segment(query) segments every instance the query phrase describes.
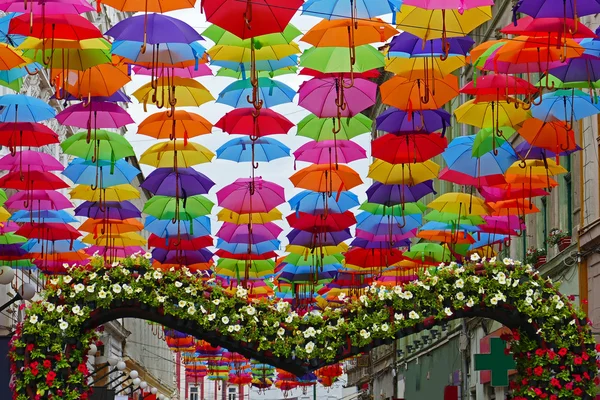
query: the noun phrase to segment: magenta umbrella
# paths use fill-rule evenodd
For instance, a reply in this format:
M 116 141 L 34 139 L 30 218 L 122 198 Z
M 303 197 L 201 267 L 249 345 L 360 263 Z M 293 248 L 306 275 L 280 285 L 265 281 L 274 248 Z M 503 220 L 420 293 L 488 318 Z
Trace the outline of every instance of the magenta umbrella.
M 86 0 L 34 0 L 26 2 L 22 0 L 0 0 L 0 10 L 5 12 L 26 13 L 53 15 L 62 14 L 80 14 L 95 10 Z
M 211 69 L 205 64 L 200 64 L 196 67 L 192 66 L 181 68 L 157 68 L 153 71 L 152 69 L 140 66 L 134 66 L 133 71 L 136 75 L 151 76 L 158 78 L 176 76 L 174 77 L 187 78 L 195 78 L 205 76 L 212 76 L 213 74 Z
M 261 213 L 267 213 L 286 201 L 283 187 L 258 177 L 259 178 L 241 178 L 217 192 L 218 205 L 222 207 L 238 213 L 250 213 L 254 212 Z
M 494 5 L 494 0 L 404 0 L 402 4 L 431 10 L 436 9 L 456 9 L 460 11 L 478 7 L 490 6 Z
M 137 246 L 117 247 L 97 246 L 92 246 L 84 250 L 90 256 L 95 254 L 103 257 L 118 258 L 125 258 L 137 253 L 141 254 L 145 253 L 144 248 Z
M 308 162 L 316 164 L 349 163 L 367 157 L 365 149 L 356 143 L 350 140 L 327 140 L 318 142 L 314 141 L 306 143 L 293 153 L 296 160 Z
M 61 210 L 74 207 L 70 200 L 60 193 L 53 190 L 33 190 L 31 191 L 21 191 L 14 194 L 7 200 L 5 204 L 8 208 L 20 210 Z
M 263 224 L 254 224 L 250 227 L 246 224 L 241 225 L 225 222 L 215 235 L 229 243 L 258 243 L 277 239 L 282 230 L 279 226 L 271 222 Z
M 134 121 L 125 109 L 121 108 L 118 104 L 107 102 L 93 102 L 88 104 L 80 103 L 76 104 L 65 109 L 55 117 L 61 124 L 71 126 L 82 128 L 86 128 L 89 130 L 103 128 L 119 128 L 129 124 L 133 124 Z
M 10 221 L 8 221 L 1 224 L 0 225 L 0 235 L 4 235 L 8 233 L 13 233 L 17 231 L 20 227 L 19 225 L 14 222 Z
M 7 170 L 12 172 L 25 170 L 36 171 L 64 171 L 64 166 L 50 154 L 28 150 L 24 150 L 13 155 L 9 154 L 0 159 L 0 170 Z
M 377 84 L 365 79 L 354 79 L 354 83 L 351 88 L 345 88 L 351 85 L 350 79 L 343 79 L 343 85 L 340 78 L 314 78 L 305 82 L 300 87 L 299 92 L 299 105 L 321 118 L 338 117 L 353 117 L 369 107 L 375 104 L 377 97 Z

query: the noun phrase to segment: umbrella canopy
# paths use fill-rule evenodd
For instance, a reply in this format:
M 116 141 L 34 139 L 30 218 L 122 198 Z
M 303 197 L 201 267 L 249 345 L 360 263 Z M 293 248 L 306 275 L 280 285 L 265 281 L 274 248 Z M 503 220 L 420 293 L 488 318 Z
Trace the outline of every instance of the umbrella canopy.
M 274 111 L 268 109 L 262 110 L 257 117 L 254 116 L 255 108 L 239 108 L 225 114 L 214 126 L 230 134 L 235 134 L 248 135 L 254 138 L 278 134 L 286 134 L 295 125 L 284 116 Z
M 261 178 L 250 179 L 240 178 L 231 184 L 226 186 L 217 192 L 218 205 L 229 210 L 239 213 L 268 212 L 285 202 L 284 188 L 274 183 L 266 181 Z
M 451 115 L 443 109 L 435 110 L 414 110 L 409 112 L 392 107 L 390 107 L 377 117 L 376 121 L 377 125 L 377 129 L 384 131 L 393 133 L 404 132 L 417 132 L 428 133 L 442 130 L 442 136 L 444 135 L 446 128 L 450 126 L 451 122 Z
M 269 162 L 273 160 L 290 156 L 290 149 L 282 143 L 274 139 L 265 137 L 260 137 L 256 140 L 252 140 L 249 136 L 230 140 L 217 149 L 217 158 L 238 162 Z
M 429 160 L 422 163 L 396 164 L 391 164 L 383 160 L 376 159 L 370 166 L 368 176 L 378 182 L 388 185 L 394 184 L 409 185 L 414 185 L 437 178 L 440 169 L 439 165 Z
M 202 39 L 195 29 L 182 21 L 175 18 L 160 14 L 136 15 L 119 22 L 106 32 L 105 35 L 112 37 L 117 41 L 121 41 L 125 40 L 130 41 L 147 43 L 152 45 L 166 43 L 183 43 L 188 44 Z
M 34 97 L 18 94 L 7 94 L 9 95 L 0 96 L 0 122 L 39 122 L 56 117 L 55 116 L 56 112 L 50 105 L 43 101 Z
M 391 26 L 377 18 L 367 20 L 356 20 L 351 18 L 347 19 L 340 19 L 330 20 L 324 19 L 311 28 L 300 40 L 316 47 L 349 47 L 365 45 L 373 43 L 385 42 L 399 32 Z M 348 34 L 348 29 L 353 29 L 352 35 Z
M 411 163 L 424 162 L 444 152 L 448 145 L 447 139 L 437 134 L 417 133 L 418 134 L 403 135 L 387 134 L 380 137 L 372 142 L 372 157 L 383 160 L 392 164 Z
M 160 168 L 172 168 L 176 167 L 188 168 L 200 164 L 211 162 L 215 155 L 212 151 L 205 147 L 196 143 L 190 142 L 186 143 L 183 141 L 169 141 L 156 144 L 147 149 L 141 156 L 139 160 L 140 163 Z
M 475 215 L 490 215 L 492 211 L 492 208 L 486 204 L 484 200 L 465 193 L 454 193 L 450 192 L 442 195 L 427 205 L 428 207 L 438 211 L 466 216 Z
M 345 191 L 340 193 L 334 192 L 329 196 L 325 193 L 321 193 L 308 190 L 304 190 L 293 197 L 288 201 L 293 211 L 315 214 L 339 213 L 343 213 L 359 205 L 358 197 L 354 194 L 348 191 Z
M 159 139 L 185 139 L 211 133 L 212 129 L 212 124 L 200 115 L 181 110 L 177 110 L 173 113 L 168 111 L 152 114 L 139 124 L 137 133 Z
M 340 95 L 340 87 L 344 86 L 350 86 L 350 79 L 326 78 L 314 78 L 305 82 L 300 86 L 299 93 L 299 105 L 321 118 L 334 117 L 351 117 L 356 115 L 367 108 L 375 104 L 377 97 L 377 84 L 365 79 L 355 79 L 351 89 L 343 89 L 343 95 Z M 342 103 L 346 105 L 345 109 L 341 110 L 337 105 Z
M 164 196 L 185 198 L 191 196 L 202 194 L 207 194 L 215 184 L 210 178 L 192 168 L 158 168 L 149 174 L 141 185 L 141 187 L 156 195 Z
M 71 189 L 70 194 L 71 198 L 74 199 L 96 202 L 120 202 L 140 198 L 140 193 L 135 187 L 129 184 L 123 184 L 105 188 L 93 188 L 88 185 L 78 185 Z
M 214 203 L 203 196 L 198 195 L 188 197 L 184 200 L 165 196 L 155 196 L 148 200 L 144 206 L 143 212 L 162 220 L 190 220 L 210 214 Z
M 114 163 L 108 160 L 99 160 L 94 162 L 76 157 L 62 173 L 75 184 L 81 184 L 94 185 L 100 182 L 102 187 L 107 187 L 122 184 L 130 183 L 142 172 L 124 160 L 118 160 Z M 96 171 L 99 170 L 99 179 L 96 179 Z
M 358 114 L 351 118 L 344 118 L 339 121 L 339 126 L 336 122 L 334 127 L 334 121 L 330 118 L 320 118 L 313 114 L 310 114 L 301 120 L 298 124 L 297 136 L 307 137 L 316 141 L 331 140 L 349 140 L 361 135 L 371 132 L 372 121 L 363 114 Z M 336 134 L 333 130 L 340 130 Z
M 90 133 L 91 142 L 88 142 L 88 132 L 79 132 L 72 136 L 61 142 L 61 148 L 66 153 L 89 161 L 96 160 L 109 160 L 111 161 L 121 159 L 126 157 L 135 156 L 135 152 L 127 140 L 120 134 L 104 130 L 95 130 Z
M 307 0 L 302 6 L 302 14 L 307 15 L 334 20 L 335 19 L 352 18 L 369 19 L 374 17 L 392 13 L 399 11 L 402 2 L 399 0 L 388 0 L 380 2 L 374 2 L 367 0 L 358 0 L 352 4 L 349 3 L 344 0 Z
M 388 206 L 392 206 L 411 202 L 415 202 L 432 193 L 437 194 L 434 189 L 432 179 L 412 186 L 394 184 L 388 185 L 378 182 L 373 183 L 367 191 L 366 193 L 369 202 Z
M 62 194 L 53 190 L 48 190 L 36 189 L 28 192 L 24 191 L 18 192 L 13 195 L 6 201 L 5 205 L 10 208 L 21 210 L 60 210 L 72 208 L 73 204 Z
M 331 193 L 336 190 L 338 193 L 350 189 L 364 183 L 356 171 L 344 165 L 340 165 L 336 168 L 328 164 L 314 164 L 299 171 L 294 174 L 290 178 L 295 187 L 311 190 L 317 192 Z
M 25 150 L 14 153 L 16 154 L 9 154 L 1 158 L 0 159 L 0 170 L 19 171 L 25 170 L 30 171 L 34 170 L 41 171 L 61 171 L 64 169 L 63 165 L 50 154 L 29 150 Z
M 280 233 L 282 232 L 282 228 L 271 222 L 264 224 L 253 224 L 250 230 L 249 225 L 238 225 L 225 222 L 216 234 L 216 236 L 230 243 L 255 243 L 273 240 L 276 240 Z
M 278 105 L 292 102 L 296 94 L 295 90 L 283 83 L 269 78 L 258 78 L 258 85 L 259 97 L 263 101 L 263 107 L 270 108 Z M 233 82 L 220 92 L 217 103 L 225 104 L 235 108 L 241 108 L 248 105 L 248 96 L 252 97 L 253 88 L 251 79 L 244 79 Z
M 329 140 L 320 142 L 312 141 L 301 146 L 294 153 L 295 160 L 303 161 L 315 164 L 340 163 L 346 164 L 361 159 L 367 158 L 366 151 L 359 145 L 349 140 Z
M 351 65 L 348 48 L 342 47 L 316 47 L 310 48 L 303 52 L 300 58 L 300 66 L 308 68 L 325 73 L 341 73 L 353 71 L 356 73 L 360 73 L 383 67 L 385 64 L 385 59 L 382 53 L 371 45 L 355 46 L 355 63 Z
M 397 24 L 403 30 L 426 40 L 443 38 L 448 37 L 463 37 L 480 25 L 484 23 L 492 18 L 492 8 L 488 6 L 464 9 L 453 8 L 449 2 L 440 2 L 441 7 L 436 9 L 430 9 L 418 7 L 411 5 L 404 5 L 401 11 L 397 15 Z M 413 23 L 417 20 L 417 24 Z
M 0 145 L 8 147 L 10 149 L 14 149 L 17 147 L 40 147 L 51 144 L 59 143 L 58 135 L 52 130 L 44 125 L 38 123 L 28 122 L 15 123 L 13 122 L 7 122 L 5 123 L 0 123 Z

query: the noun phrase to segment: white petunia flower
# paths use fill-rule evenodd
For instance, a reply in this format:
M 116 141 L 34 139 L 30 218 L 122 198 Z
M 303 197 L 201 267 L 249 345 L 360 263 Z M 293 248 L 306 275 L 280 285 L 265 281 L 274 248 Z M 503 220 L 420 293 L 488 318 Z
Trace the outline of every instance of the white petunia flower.
M 209 320 L 207 321 L 212 321 L 216 318 L 216 314 L 214 313 L 210 314 L 209 314 L 207 318 Z
M 80 306 L 76 305 L 72 308 L 72 312 L 75 314 L 79 314 L 81 311 L 81 310 Z
M 152 276 L 153 278 L 159 280 L 157 279 L 161 279 L 163 275 L 160 271 L 156 270 L 154 272 L 153 270 Z
M 343 302 L 345 300 L 346 296 L 347 295 L 343 292 L 338 296 L 338 300 L 339 300 Z
M 36 324 L 38 321 L 38 317 L 37 315 L 33 315 L 29 318 L 29 322 L 32 324 Z
M 94 285 L 90 285 L 86 287 L 87 292 L 90 293 L 94 293 L 95 289 L 95 283 Z
M 233 326 L 234 331 L 239 332 L 241 330 L 241 326 L 238 324 L 234 325 Z
M 367 330 L 363 329 L 360 332 L 360 337 L 361 335 L 364 339 L 368 339 L 371 335 L 371 333 L 366 331 Z
M 248 292 L 245 288 L 241 287 L 237 287 L 236 294 L 237 297 L 242 298 L 246 298 L 248 293 Z
M 120 293 L 122 289 L 120 285 L 119 284 L 116 284 L 112 285 L 112 290 L 113 292 L 118 294 L 119 293 Z
M 456 281 L 454 285 L 457 288 L 462 289 L 464 286 L 464 281 L 463 279 L 460 279 L 456 280 Z
M 506 276 L 503 272 L 499 272 L 496 277 L 499 283 L 504 285 L 505 283 L 506 285 Z
M 467 307 L 471 307 L 470 308 L 474 306 L 474 302 L 472 298 L 471 299 L 470 297 L 466 303 Z
M 60 305 L 56 307 L 56 311 L 59 313 L 62 313 L 64 309 L 64 306 Z
M 411 319 L 415 319 L 413 320 L 419 319 L 419 314 L 417 313 L 413 310 L 411 312 L 410 310 L 409 317 Z
M 75 293 L 79 293 L 85 290 L 85 285 L 81 284 L 83 283 L 79 283 L 74 286 Z
M 480 260 L 482 258 L 476 253 L 475 253 L 470 256 L 471 261 L 475 261 L 475 262 Z
M 559 300 L 556 305 L 557 310 L 558 309 L 562 309 L 565 305 L 563 301 Z
M 389 329 L 389 325 L 387 323 L 383 323 L 381 326 L 381 330 L 384 332 L 387 332 Z
M 221 300 L 219 299 L 215 299 L 211 302 L 214 304 L 218 306 L 220 304 Z
M 56 308 L 56 306 L 52 303 L 47 303 L 46 306 L 47 311 L 49 312 L 53 312 Z
M 221 318 L 222 323 L 224 324 L 228 324 L 230 321 L 228 317 L 226 316 L 225 316 Z
M 59 328 L 64 331 L 65 330 L 67 329 L 69 325 L 68 322 L 65 321 L 61 319 L 59 324 Z
M 183 285 L 183 283 L 179 281 L 175 281 L 174 284 L 177 288 L 181 288 Z
M 191 306 L 187 309 L 188 314 L 193 315 L 196 313 L 196 309 L 193 305 Z
M 315 345 L 313 342 L 308 342 L 305 346 L 305 350 L 307 354 L 309 354 L 313 352 Z
M 157 296 L 157 301 L 160 303 L 164 303 L 166 299 L 166 297 L 164 296 Z
M 144 255 L 144 258 L 148 260 L 150 260 L 152 257 L 152 253 L 148 252 L 147 251 Z
M 292 315 L 288 315 L 285 319 L 285 322 L 288 323 L 292 323 L 293 321 L 293 317 Z
M 280 327 L 277 332 L 277 335 L 281 337 L 284 335 L 285 331 L 286 330 L 282 327 Z
M 509 266 L 513 264 L 513 260 L 509 258 L 505 258 L 504 257 L 503 262 L 506 266 Z
M 229 333 L 232 333 L 234 331 L 234 327 L 232 326 L 228 326 L 227 330 L 228 330 Z
M 490 303 L 493 305 L 497 305 L 498 303 L 498 299 L 497 297 L 493 297 L 490 299 Z
M 252 306 L 247 306 L 246 309 L 246 313 L 251 316 L 256 314 L 256 309 Z
M 72 277 L 69 275 L 65 275 L 63 278 L 63 282 L 67 284 L 68 284 L 72 281 Z
M 394 286 L 393 290 L 395 294 L 399 296 L 402 295 L 403 291 L 403 288 L 400 286 Z
M 527 296 L 525 299 L 525 301 L 526 303 L 531 305 L 533 303 L 533 299 L 531 297 Z
M 178 302 L 178 306 L 182 308 L 186 306 L 187 302 L 183 300 L 181 300 Z
M 403 298 L 409 300 L 413 298 L 413 295 L 411 291 L 404 291 L 403 296 Z
M 400 313 L 395 313 L 394 315 L 394 319 L 397 321 L 404 320 L 404 314 Z
M 476 284 L 480 282 L 480 278 L 476 276 L 472 276 L 471 279 L 472 282 Z
M 286 302 L 284 301 L 280 301 L 276 303 L 276 308 L 278 312 L 282 312 L 287 311 L 287 310 L 289 306 L 290 305 Z
M 464 293 L 462 292 L 458 292 L 456 295 L 456 299 L 460 301 L 461 301 L 465 299 Z
M 316 331 L 313 327 L 309 327 L 303 332 L 303 336 L 306 338 L 315 337 L 316 335 Z
M 448 307 L 447 306 L 444 310 L 444 312 L 447 316 L 451 316 L 453 314 L 452 310 Z

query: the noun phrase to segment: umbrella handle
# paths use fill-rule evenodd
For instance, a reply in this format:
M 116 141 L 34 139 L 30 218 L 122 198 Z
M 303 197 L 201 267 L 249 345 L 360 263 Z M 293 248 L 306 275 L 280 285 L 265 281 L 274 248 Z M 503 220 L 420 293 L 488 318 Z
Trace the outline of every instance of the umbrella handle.
M 547 72 L 546 71 L 545 84 L 546 89 L 551 90 L 555 89 L 555 83 L 556 82 L 552 81 L 550 86 L 549 82 L 550 84 L 549 77 L 549 73 Z M 560 60 L 561 62 L 565 62 L 566 61 L 566 57 L 563 58 L 563 56 L 561 53 Z
M 27 65 L 25 65 L 24 68 L 28 74 L 28 75 L 32 76 L 37 75 L 40 71 L 40 69 L 36 68 L 35 68 L 34 72 L 30 71 Z
M 442 44 L 443 49 L 443 53 L 444 54 L 440 55 L 440 60 L 443 61 L 447 60 L 449 56 L 450 48 L 450 44 L 447 40 L 445 38 Z
M 252 0 L 248 0 L 247 3 L 246 11 L 244 13 L 244 17 L 245 23 L 248 29 L 251 30 L 251 23 L 253 18 L 252 7 Z
M 519 167 L 523 169 L 527 168 L 527 164 L 525 159 L 522 159 L 519 163 Z

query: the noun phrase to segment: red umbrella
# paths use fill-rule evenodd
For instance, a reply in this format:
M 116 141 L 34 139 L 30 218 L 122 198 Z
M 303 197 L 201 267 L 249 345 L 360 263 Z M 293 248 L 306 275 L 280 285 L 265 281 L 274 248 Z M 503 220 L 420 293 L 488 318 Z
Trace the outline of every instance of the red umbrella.
M 397 263 L 405 259 L 400 250 L 394 249 L 365 249 L 356 247 L 345 253 L 346 264 L 367 268 L 374 268 L 387 267 Z
M 492 74 L 480 76 L 475 80 L 468 83 L 460 89 L 460 93 L 476 96 L 477 101 L 496 101 L 507 98 L 507 96 L 522 95 L 532 96 L 540 90 L 527 81 L 523 79 L 510 75 L 504 74 Z
M 299 230 L 317 233 L 341 231 L 348 228 L 356 223 L 356 219 L 354 215 L 350 210 L 343 213 L 328 213 L 327 216 L 323 215 L 314 215 L 302 212 L 290 214 L 286 219 L 291 227 Z
M 439 175 L 439 179 L 454 183 L 461 185 L 468 185 L 476 187 L 502 185 L 507 184 L 504 175 L 499 174 L 474 177 L 457 171 L 444 168 Z
M 257 117 L 255 117 L 255 108 L 242 108 L 228 112 L 213 126 L 217 127 L 230 134 L 236 134 L 247 135 L 255 139 L 268 135 L 285 134 L 295 125 L 282 115 L 269 109 L 263 109 Z
M 152 233 L 148 240 L 148 247 L 155 247 L 170 250 L 196 250 L 215 245 L 211 236 L 203 236 L 195 238 L 191 238 L 186 235 L 183 235 L 179 238 L 173 238 L 169 239 L 160 237 Z
M 50 172 L 37 171 L 19 171 L 11 172 L 1 178 L 0 179 L 0 187 L 4 188 L 29 191 L 34 190 L 55 190 L 67 188 L 70 186 L 57 176 Z
M 11 19 L 9 27 L 9 34 L 15 34 L 43 39 L 57 39 L 74 40 L 78 41 L 88 39 L 99 38 L 103 37 L 102 32 L 86 18 L 79 15 L 69 14 L 43 15 L 34 15 L 32 20 L 28 14 L 24 14 Z
M 567 32 L 566 37 L 571 38 L 592 38 L 596 37 L 595 33 L 583 24 L 581 24 L 570 18 L 557 17 L 551 18 L 534 18 L 530 16 L 526 16 L 517 20 L 516 27 L 512 22 L 500 30 L 501 33 L 518 36 L 531 36 L 546 37 L 550 35 L 555 36 L 560 36 Z
M 206 16 L 207 21 L 217 25 L 243 39 L 246 39 L 262 35 L 279 32 L 283 32 L 286 27 L 296 12 L 303 3 L 304 0 L 201 0 L 201 6 Z
M 20 227 L 16 234 L 31 239 L 37 239 L 53 241 L 60 240 L 74 240 L 81 236 L 80 232 L 70 225 L 65 223 L 26 223 Z
M 303 75 L 308 76 L 320 78 L 332 78 L 349 79 L 352 74 L 348 73 L 325 73 L 315 70 L 308 68 L 302 68 L 299 75 Z M 376 69 L 365 71 L 360 73 L 356 72 L 353 73 L 354 78 L 369 79 L 376 79 L 380 76 L 380 72 Z
M 17 147 L 39 147 L 51 144 L 59 143 L 59 137 L 53 130 L 39 123 L 25 122 L 12 122 L 8 123 L 0 123 L 0 145 L 8 147 L 14 155 Z
M 447 138 L 435 133 L 414 133 L 398 135 L 390 133 L 380 137 L 372 142 L 372 156 L 392 164 L 419 163 L 424 162 L 442 153 L 447 148 L 448 144 Z
M 217 250 L 215 255 L 221 258 L 233 259 L 238 260 L 260 260 L 275 259 L 279 256 L 273 251 L 268 252 L 261 254 L 246 254 L 248 253 L 239 254 L 231 253 L 224 250 Z

